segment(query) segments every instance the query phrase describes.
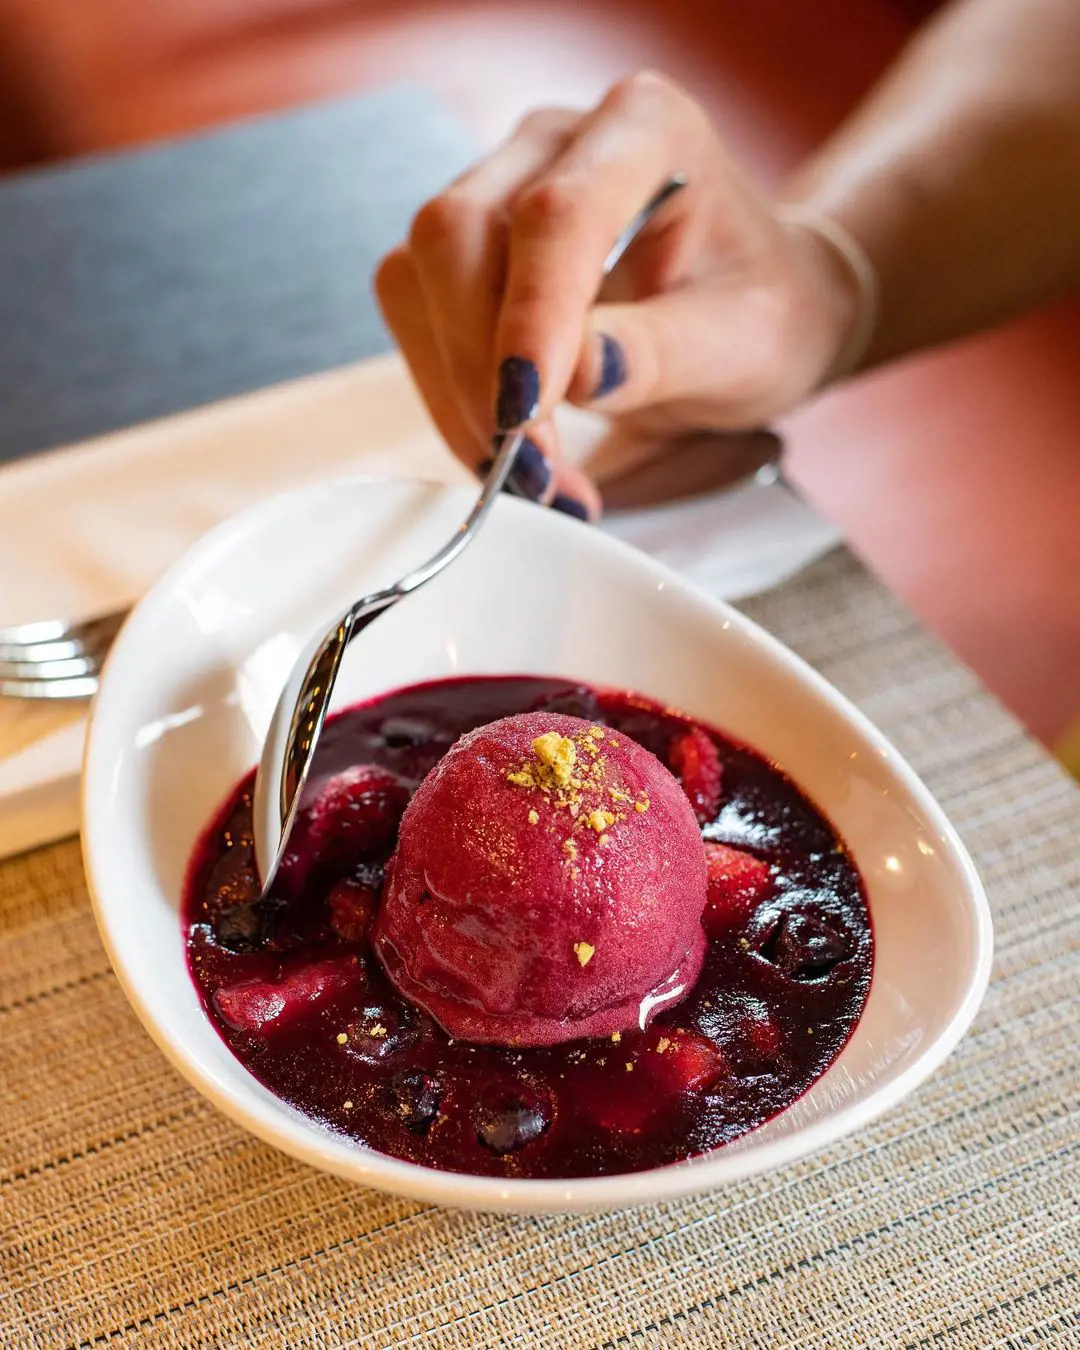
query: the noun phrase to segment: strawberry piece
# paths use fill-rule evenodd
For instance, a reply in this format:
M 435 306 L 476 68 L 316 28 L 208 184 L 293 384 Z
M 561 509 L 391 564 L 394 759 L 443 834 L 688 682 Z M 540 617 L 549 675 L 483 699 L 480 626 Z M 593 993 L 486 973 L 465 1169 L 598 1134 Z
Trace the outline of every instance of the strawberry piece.
M 665 1093 L 672 1095 L 696 1091 L 705 1087 L 728 1068 L 723 1053 L 711 1041 L 695 1032 L 654 1025 L 646 1033 L 639 1062 L 645 1070 L 647 1079 Z
M 361 942 L 366 938 L 376 905 L 376 896 L 372 888 L 354 879 L 345 879 L 334 886 L 329 895 L 329 904 L 331 912 L 331 928 L 338 937 L 348 942 Z
M 683 1095 L 701 1090 L 729 1070 L 723 1054 L 712 1042 L 695 1032 L 664 1026 L 652 1025 L 635 1047 L 631 1042 L 622 1056 L 631 1067 L 626 1072 L 591 1083 L 582 1097 L 585 1108 L 600 1127 L 624 1134 L 640 1133 L 649 1127 L 654 1117 Z M 613 1057 L 620 1058 L 619 1052 L 611 1051 Z
M 304 812 L 306 844 L 319 863 L 348 871 L 367 854 L 388 844 L 393 840 L 408 799 L 407 789 L 394 774 L 376 765 L 362 764 L 344 770 L 326 780 L 317 796 Z
M 710 737 L 700 727 L 693 727 L 676 736 L 669 747 L 668 756 L 669 766 L 680 781 L 700 824 L 705 824 L 715 818 L 720 802 L 722 779 L 722 767 L 716 746 Z
M 709 938 L 719 937 L 743 923 L 771 890 L 772 878 L 769 865 L 751 854 L 725 845 L 706 841 L 704 846 L 707 866 L 707 899 L 702 918 L 703 925 Z
M 326 998 L 360 982 L 363 973 L 356 958 L 352 957 L 324 961 L 301 967 L 275 981 L 255 980 L 217 989 L 213 996 L 213 1003 L 219 1015 L 233 1030 L 257 1032 L 279 1027 Z

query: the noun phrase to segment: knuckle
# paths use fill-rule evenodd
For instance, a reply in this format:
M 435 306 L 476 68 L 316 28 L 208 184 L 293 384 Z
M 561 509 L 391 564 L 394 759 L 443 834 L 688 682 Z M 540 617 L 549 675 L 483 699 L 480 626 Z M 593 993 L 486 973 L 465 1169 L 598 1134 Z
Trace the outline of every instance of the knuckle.
M 515 220 L 529 229 L 547 233 L 571 233 L 579 221 L 581 210 L 581 195 L 576 187 L 565 179 L 552 178 L 538 183 L 528 188 L 517 200 L 514 211 Z
M 537 310 L 544 310 L 551 304 L 552 288 L 549 278 L 530 272 L 515 278 L 512 290 L 507 294 L 504 305 L 503 322 L 508 323 L 514 320 L 520 320 L 524 327 L 528 328 L 529 316 Z
M 577 120 L 576 115 L 569 110 L 555 107 L 545 107 L 532 110 L 524 115 L 519 122 L 514 137 L 534 141 L 544 141 L 561 136 L 566 133 Z
M 375 269 L 373 284 L 377 296 L 384 305 L 394 300 L 411 281 L 412 268 L 404 248 L 397 248 L 383 257 Z
M 451 189 L 425 203 L 414 216 L 409 233 L 409 246 L 418 253 L 443 248 L 447 241 L 455 238 L 461 233 L 475 214 L 475 206 L 462 192 Z
M 666 75 L 651 69 L 643 69 L 621 79 L 612 86 L 606 100 L 610 106 L 618 107 L 623 106 L 653 105 L 659 102 L 677 103 L 686 97 L 680 88 Z

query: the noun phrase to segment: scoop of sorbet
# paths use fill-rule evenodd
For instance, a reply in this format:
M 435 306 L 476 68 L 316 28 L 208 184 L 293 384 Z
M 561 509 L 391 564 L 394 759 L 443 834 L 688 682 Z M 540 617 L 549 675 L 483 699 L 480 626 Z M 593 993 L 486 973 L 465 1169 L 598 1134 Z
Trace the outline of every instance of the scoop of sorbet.
M 678 782 L 656 757 L 625 735 L 577 718 L 542 712 L 506 718 L 475 730 L 459 740 L 425 778 L 405 812 L 373 933 L 374 947 L 396 987 L 457 1038 L 481 1043 L 538 1046 L 644 1027 L 656 1011 L 684 996 L 699 975 L 706 943 L 701 921 L 706 895 L 706 861 L 695 814 Z

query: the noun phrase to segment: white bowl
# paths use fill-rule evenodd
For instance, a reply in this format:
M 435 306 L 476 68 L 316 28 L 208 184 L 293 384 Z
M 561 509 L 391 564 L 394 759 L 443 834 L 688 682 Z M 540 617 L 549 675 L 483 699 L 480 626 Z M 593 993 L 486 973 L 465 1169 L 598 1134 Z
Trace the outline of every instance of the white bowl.
M 315 628 L 353 598 L 393 580 L 441 544 L 464 516 L 471 493 L 410 482 L 363 478 L 291 493 L 227 522 L 196 545 L 140 602 L 114 646 L 93 711 L 84 772 L 83 835 L 88 874 L 102 936 L 128 998 L 155 1040 L 182 1073 L 237 1123 L 292 1155 L 346 1178 L 416 1198 L 456 1206 L 529 1212 L 605 1208 L 662 1200 L 774 1169 L 865 1124 L 905 1096 L 945 1058 L 968 1026 L 985 990 L 991 957 L 991 920 L 976 871 L 946 817 L 908 766 L 856 709 L 782 645 L 728 606 L 715 602 L 648 558 L 572 520 L 511 499 L 500 500 L 481 537 L 447 572 L 371 626 L 346 655 L 337 701 L 341 705 L 414 681 L 458 673 L 550 673 L 640 691 L 697 715 L 756 747 L 791 773 L 845 837 L 867 885 L 876 943 L 874 977 L 864 1016 L 836 1064 L 789 1110 L 731 1145 L 678 1165 L 633 1174 L 561 1181 L 502 1180 L 435 1171 L 376 1153 L 321 1128 L 273 1096 L 234 1059 L 203 1012 L 188 973 L 178 908 L 187 863 L 199 833 L 237 780 L 254 762 L 286 671 Z

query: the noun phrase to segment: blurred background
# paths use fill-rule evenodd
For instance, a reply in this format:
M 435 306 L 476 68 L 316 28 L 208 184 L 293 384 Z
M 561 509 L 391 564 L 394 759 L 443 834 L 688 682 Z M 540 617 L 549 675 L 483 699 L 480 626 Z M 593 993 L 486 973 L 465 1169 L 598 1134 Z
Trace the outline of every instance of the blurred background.
M 518 113 L 545 101 L 588 103 L 617 75 L 646 65 L 664 69 L 691 87 L 733 124 L 737 139 L 774 169 L 798 149 L 798 122 L 803 140 L 820 138 L 883 67 L 914 24 L 934 7 L 932 0 L 814 0 L 813 5 L 767 0 L 748 5 L 725 0 L 325 0 L 0 0 L 0 154 L 6 169 L 152 141 L 242 117 L 404 80 L 420 81 L 441 95 L 484 140 L 502 134 Z M 759 103 L 784 124 L 765 135 L 751 109 Z
M 774 184 L 837 125 L 936 6 L 932 0 L 753 0 L 396 0 L 0 0 L 0 171 L 8 173 L 208 130 L 238 119 L 393 84 L 421 84 L 433 92 L 486 145 L 501 137 L 525 109 L 546 103 L 588 105 L 618 75 L 645 66 L 666 70 L 704 100 L 736 154 L 766 183 Z M 1080 535 L 1072 518 L 1080 484 L 1080 305 L 1060 305 L 943 354 L 925 357 L 828 396 L 792 420 L 790 472 L 809 497 L 839 524 L 862 555 L 1048 745 L 1063 748 L 1080 714 Z

